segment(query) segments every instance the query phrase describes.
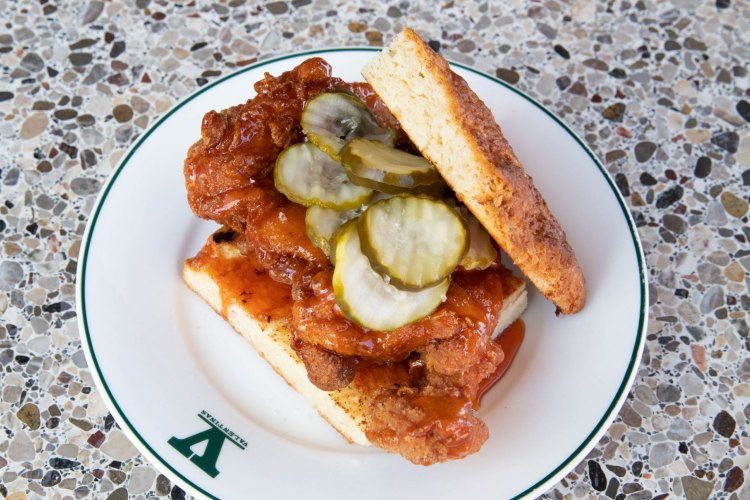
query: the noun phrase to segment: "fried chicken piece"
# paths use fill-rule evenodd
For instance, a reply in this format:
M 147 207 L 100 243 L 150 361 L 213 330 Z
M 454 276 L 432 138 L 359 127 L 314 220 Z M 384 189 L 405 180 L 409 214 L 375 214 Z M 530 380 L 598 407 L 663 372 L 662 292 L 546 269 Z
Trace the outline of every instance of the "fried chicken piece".
M 423 384 L 439 391 L 457 391 L 464 397 L 476 404 L 485 380 L 492 375 L 503 361 L 505 357 L 504 351 L 500 345 L 490 339 L 471 339 L 476 333 L 465 329 L 462 333 L 449 339 L 432 342 L 419 351 L 421 355 L 419 359 L 425 366 Z
M 488 285 L 502 291 L 502 278 L 499 274 L 491 273 L 483 277 L 480 273 L 457 273 L 453 279 L 460 287 L 460 293 L 456 292 L 449 300 L 453 300 L 453 309 L 462 312 L 466 325 L 458 334 L 446 339 L 436 339 L 416 350 L 419 361 L 424 367 L 424 378 L 422 384 L 440 391 L 456 391 L 464 397 L 472 401 L 476 401 L 484 381 L 495 372 L 505 357 L 502 347 L 491 339 L 500 309 L 491 300 L 486 291 Z M 494 278 L 498 278 L 498 283 L 492 283 Z
M 300 341 L 296 341 L 291 345 L 305 365 L 309 380 L 317 387 L 325 391 L 334 391 L 348 386 L 354 378 L 358 359 L 351 357 L 344 357 L 315 345 Z
M 272 187 L 271 173 L 279 153 L 288 146 L 305 140 L 300 123 L 302 111 L 307 102 L 322 93 L 335 90 L 349 91 L 362 98 L 373 111 L 380 125 L 398 129 L 398 123 L 367 83 L 350 84 L 331 76 L 331 66 L 321 58 L 310 58 L 291 70 L 276 77 L 266 74 L 264 79 L 254 85 L 257 96 L 243 104 L 220 111 L 210 111 L 204 116 L 201 129 L 201 139 L 190 148 L 184 164 L 184 174 L 190 208 L 200 217 L 213 220 L 241 232 L 253 222 L 247 218 L 249 205 L 255 205 L 253 187 L 264 182 Z M 400 132 L 401 141 L 406 137 Z
M 252 224 L 247 225 L 245 235 L 247 247 L 244 252 L 253 251 L 258 259 L 274 280 L 292 285 L 298 281 L 309 281 L 310 277 L 320 271 L 331 267 L 329 260 L 323 252 L 312 244 L 305 232 L 305 207 L 285 200 L 277 206 L 266 210 L 258 209 Z
M 454 278 L 447 292 L 447 299 L 435 312 L 416 322 L 388 332 L 381 332 L 365 329 L 348 320 L 336 303 L 332 283 L 332 271 L 325 270 L 314 277 L 311 285 L 313 293 L 296 301 L 293 308 L 292 326 L 298 338 L 323 347 L 339 354 L 373 359 L 396 360 L 404 359 L 412 351 L 426 345 L 430 340 L 451 338 L 466 330 L 482 331 L 484 335 L 491 335 L 502 307 L 502 270 L 491 268 L 486 270 L 466 273 L 454 273 Z
M 332 270 L 328 269 L 315 275 L 311 282 L 311 294 L 296 299 L 293 307 L 292 328 L 297 338 L 315 344 L 342 355 L 384 360 L 402 360 L 413 350 L 424 345 L 429 340 L 435 338 L 449 338 L 460 332 L 464 324 L 461 318 L 448 309 L 439 309 L 431 315 L 416 322 L 389 332 L 381 332 L 365 329 L 348 320 L 336 303 L 332 282 Z
M 487 439 L 489 433 L 485 424 L 475 416 L 472 407 L 476 404 L 485 381 L 493 374 L 504 359 L 503 348 L 491 338 L 502 304 L 502 275 L 498 269 L 489 269 L 482 272 L 455 273 L 446 301 L 439 310 L 447 311 L 459 320 L 458 330 L 449 336 L 429 339 L 427 343 L 417 347 L 408 358 L 408 385 L 382 391 L 374 397 L 367 409 L 367 437 L 374 444 L 390 451 L 399 453 L 414 463 L 426 465 L 467 456 L 477 451 Z
M 204 116 L 201 131 L 202 138 L 190 148 L 184 166 L 184 173 L 190 206 L 197 215 L 230 226 L 239 231 L 244 231 L 247 218 L 248 193 L 256 183 L 268 178 L 278 154 L 289 145 L 302 141 L 304 137 L 300 125 L 300 117 L 305 103 L 314 97 L 344 83 L 331 75 L 331 65 L 319 58 L 312 58 L 277 77 L 266 74 L 265 78 L 254 85 L 257 96 L 245 103 L 219 112 L 211 111 Z
M 374 398 L 369 405 L 366 432 L 368 439 L 374 444 L 389 451 L 398 453 L 414 463 L 425 465 L 461 458 L 476 452 L 488 438 L 489 434 L 487 426 L 473 414 L 470 401 L 464 398 L 441 394 L 436 394 L 412 388 L 403 387 L 384 391 Z

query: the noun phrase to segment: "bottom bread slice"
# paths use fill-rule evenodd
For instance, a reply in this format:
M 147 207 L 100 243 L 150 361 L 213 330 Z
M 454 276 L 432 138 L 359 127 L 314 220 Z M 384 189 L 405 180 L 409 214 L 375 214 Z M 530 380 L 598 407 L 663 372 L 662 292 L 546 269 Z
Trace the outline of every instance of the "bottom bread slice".
M 321 390 L 310 382 L 304 365 L 291 346 L 290 316 L 283 307 L 275 308 L 270 302 L 284 285 L 272 283 L 259 264 L 249 257 L 242 255 L 233 237 L 224 236 L 232 233 L 220 230 L 209 238 L 206 244 L 194 258 L 186 260 L 183 270 L 183 278 L 187 285 L 239 332 L 290 386 L 310 401 L 319 414 L 333 426 L 348 442 L 364 445 L 370 444 L 365 434 L 365 413 L 369 399 L 368 395 L 352 386 L 330 392 Z M 505 294 L 499 322 L 494 334 L 498 334 L 519 317 L 527 306 L 527 294 L 524 280 L 513 277 Z M 259 289 L 261 293 L 254 293 L 253 288 Z

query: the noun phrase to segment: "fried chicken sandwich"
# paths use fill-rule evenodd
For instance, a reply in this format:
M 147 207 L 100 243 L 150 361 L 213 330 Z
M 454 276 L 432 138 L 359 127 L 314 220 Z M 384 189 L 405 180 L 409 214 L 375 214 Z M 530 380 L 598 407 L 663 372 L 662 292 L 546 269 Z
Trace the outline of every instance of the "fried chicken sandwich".
M 483 394 L 503 375 L 521 344 L 524 326 L 518 319 L 526 306 L 525 282 L 501 265 L 498 246 L 562 313 L 576 313 L 586 301 L 583 276 L 565 235 L 511 149 L 489 110 L 460 77 L 411 30 L 407 29 L 363 68 L 366 83 L 349 83 L 333 76 L 329 64 L 315 57 L 278 76 L 267 75 L 255 85 L 256 95 L 246 103 L 203 117 L 202 138 L 189 149 L 184 168 L 189 205 L 197 215 L 221 224 L 198 254 L 185 262 L 183 277 L 187 284 L 249 341 L 289 385 L 308 398 L 322 416 L 350 442 L 381 447 L 423 465 L 461 458 L 478 451 L 490 434 L 486 425 L 475 414 Z

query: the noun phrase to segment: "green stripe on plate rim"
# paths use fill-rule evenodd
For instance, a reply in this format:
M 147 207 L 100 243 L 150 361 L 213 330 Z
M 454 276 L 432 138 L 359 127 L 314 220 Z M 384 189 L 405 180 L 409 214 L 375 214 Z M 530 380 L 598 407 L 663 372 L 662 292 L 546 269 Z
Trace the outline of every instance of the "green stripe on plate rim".
M 368 47 L 334 48 L 310 50 L 267 59 L 237 70 L 201 88 L 180 102 L 156 122 L 132 145 L 111 176 L 97 200 L 93 215 L 88 222 L 84 238 L 83 256 L 78 274 L 78 295 L 79 324 L 86 339 L 87 351 L 109 402 L 119 420 L 160 465 L 192 489 L 210 498 L 218 498 L 191 481 L 170 464 L 155 451 L 137 431 L 120 407 L 105 380 L 95 354 L 89 332 L 86 311 L 85 291 L 86 268 L 90 243 L 100 212 L 109 192 L 131 157 L 140 146 L 155 130 L 173 114 L 186 104 L 203 93 L 225 81 L 262 66 L 272 63 L 298 57 L 341 52 L 375 52 L 381 49 Z M 533 104 L 564 129 L 589 156 L 606 180 L 616 198 L 627 221 L 639 266 L 641 298 L 640 315 L 637 334 L 629 364 L 620 386 L 610 405 L 598 423 L 577 449 L 572 452 L 561 464 L 533 485 L 513 498 L 520 498 L 536 490 L 570 464 L 591 443 L 594 438 L 613 417 L 613 413 L 635 373 L 636 365 L 640 358 L 646 314 L 647 292 L 643 252 L 633 219 L 620 193 L 609 174 L 589 147 L 559 118 L 539 102 L 522 91 L 493 76 L 462 64 L 450 61 L 452 65 L 488 79 L 510 90 Z

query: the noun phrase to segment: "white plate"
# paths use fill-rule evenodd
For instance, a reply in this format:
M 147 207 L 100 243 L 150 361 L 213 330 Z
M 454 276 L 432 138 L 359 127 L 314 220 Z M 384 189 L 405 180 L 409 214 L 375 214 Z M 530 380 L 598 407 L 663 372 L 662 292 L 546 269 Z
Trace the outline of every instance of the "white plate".
M 634 224 L 610 177 L 582 141 L 551 113 L 525 95 L 494 78 L 457 64 L 453 66 L 493 111 L 513 147 L 564 228 L 583 268 L 590 295 L 584 311 L 571 317 L 555 317 L 553 305 L 534 291 L 524 318 L 528 332 L 515 363 L 500 384 L 485 397 L 480 414 L 489 425 L 491 436 L 480 452 L 464 460 L 427 467 L 416 466 L 395 455 L 346 443 L 219 317 L 180 281 L 182 260 L 195 254 L 216 226 L 193 216 L 186 201 L 182 165 L 188 147 L 200 136 L 201 119 L 207 111 L 242 103 L 252 95 L 252 84 L 267 72 L 276 75 L 317 54 L 329 60 L 337 77 L 360 81 L 359 69 L 373 54 L 365 49 L 335 49 L 280 57 L 243 69 L 197 91 L 158 121 L 130 148 L 99 197 L 86 231 L 78 279 L 78 308 L 84 349 L 101 394 L 124 431 L 151 462 L 191 493 L 223 498 L 291 498 L 318 493 L 328 498 L 391 498 L 411 491 L 432 499 L 455 498 L 470 490 L 473 498 L 502 498 L 539 494 L 556 482 L 594 446 L 622 404 L 634 376 L 642 351 L 647 299 L 642 254 Z M 168 442 L 173 438 L 183 439 L 204 431 L 212 439 L 195 444 L 187 458 Z M 211 459 L 199 459 L 222 442 L 214 477 L 209 474 Z

